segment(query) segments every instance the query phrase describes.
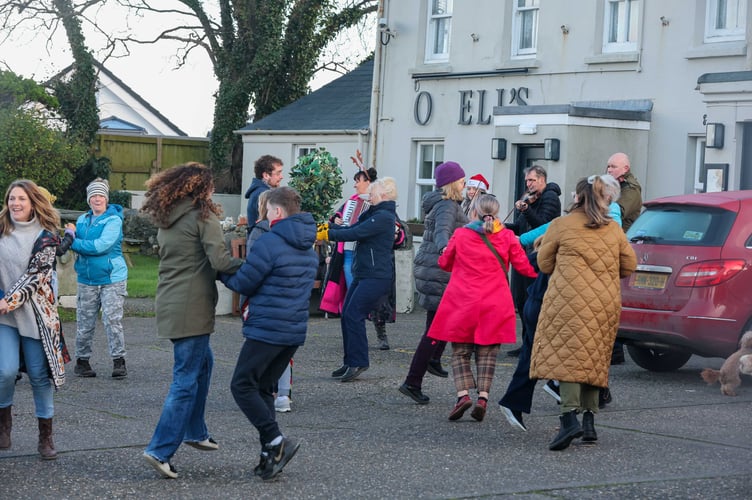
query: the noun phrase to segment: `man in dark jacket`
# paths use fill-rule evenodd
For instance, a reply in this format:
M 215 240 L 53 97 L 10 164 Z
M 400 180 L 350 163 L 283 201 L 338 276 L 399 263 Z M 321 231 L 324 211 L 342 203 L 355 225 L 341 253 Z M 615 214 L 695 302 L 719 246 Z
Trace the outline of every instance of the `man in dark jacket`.
M 261 193 L 272 188 L 278 187 L 283 177 L 282 173 L 283 163 L 279 158 L 269 155 L 264 155 L 257 159 L 254 165 L 254 171 L 255 177 L 245 194 L 245 198 L 248 199 L 247 208 L 247 227 L 249 232 L 254 226 L 258 219 L 258 199 Z
M 299 444 L 281 433 L 275 418 L 273 387 L 285 370 L 298 347 L 304 344 L 309 313 L 309 302 L 319 261 L 313 249 L 316 238 L 316 225 L 310 213 L 300 213 L 301 197 L 296 191 L 288 187 L 281 187 L 270 191 L 267 201 L 267 218 L 270 222 L 270 231 L 258 238 L 247 254 L 246 260 L 235 275 L 219 275 L 226 287 L 249 297 L 249 314 L 243 322 L 242 330 L 245 340 L 240 352 L 231 383 L 231 392 L 240 409 L 259 432 L 262 448 L 261 459 L 254 472 L 265 481 L 276 476 L 297 451 Z
M 547 183 L 547 171 L 539 165 L 534 165 L 524 170 L 526 187 L 526 193 L 523 198 L 515 203 L 514 218 L 511 224 L 507 223 L 506 226 L 519 236 L 548 222 L 561 215 L 560 187 L 555 183 Z M 510 283 L 513 298 L 517 312 L 521 315 L 527 298 L 527 290 L 534 280 L 523 276 L 512 269 L 510 273 Z M 512 356 L 518 356 L 521 349 L 516 349 L 507 353 Z M 522 335 L 525 336 L 527 331 L 523 321 Z

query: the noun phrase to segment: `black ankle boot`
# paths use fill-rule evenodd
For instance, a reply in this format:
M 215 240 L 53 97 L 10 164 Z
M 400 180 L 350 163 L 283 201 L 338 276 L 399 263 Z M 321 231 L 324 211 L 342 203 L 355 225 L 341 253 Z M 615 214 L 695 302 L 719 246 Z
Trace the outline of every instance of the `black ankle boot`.
M 582 440 L 586 442 L 593 442 L 598 440 L 596 431 L 594 427 L 594 416 L 593 412 L 589 411 L 585 411 L 583 414 L 582 425 L 583 432 L 582 436 Z
M 581 437 L 583 435 L 583 431 L 577 418 L 577 410 L 572 410 L 566 413 L 565 413 L 560 416 L 560 428 L 559 432 L 552 442 L 548 445 L 550 450 L 557 451 L 566 449 L 570 444 L 573 439 Z

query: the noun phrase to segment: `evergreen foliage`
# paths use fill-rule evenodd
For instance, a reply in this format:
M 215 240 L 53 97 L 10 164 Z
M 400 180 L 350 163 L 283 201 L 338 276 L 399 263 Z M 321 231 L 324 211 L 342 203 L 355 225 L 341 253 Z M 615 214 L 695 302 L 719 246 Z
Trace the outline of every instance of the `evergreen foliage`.
M 289 186 L 298 191 L 302 199 L 302 210 L 311 213 L 317 224 L 327 221 L 335 205 L 342 197 L 342 186 L 344 182 L 341 170 L 338 165 L 338 160 L 323 148 L 319 148 L 300 158 L 296 164 L 291 170 Z

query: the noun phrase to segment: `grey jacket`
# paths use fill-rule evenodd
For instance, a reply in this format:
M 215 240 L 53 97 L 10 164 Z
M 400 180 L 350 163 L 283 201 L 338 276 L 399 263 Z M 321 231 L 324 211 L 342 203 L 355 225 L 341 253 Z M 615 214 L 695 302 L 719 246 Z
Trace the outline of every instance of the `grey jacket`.
M 422 307 L 429 311 L 436 311 L 449 280 L 450 274 L 439 267 L 438 260 L 441 250 L 447 246 L 449 240 L 456 229 L 466 224 L 468 220 L 463 211 L 460 202 L 442 199 L 442 190 L 435 190 L 424 195 L 422 202 L 425 228 L 422 242 L 414 260 L 414 273 L 419 302 Z

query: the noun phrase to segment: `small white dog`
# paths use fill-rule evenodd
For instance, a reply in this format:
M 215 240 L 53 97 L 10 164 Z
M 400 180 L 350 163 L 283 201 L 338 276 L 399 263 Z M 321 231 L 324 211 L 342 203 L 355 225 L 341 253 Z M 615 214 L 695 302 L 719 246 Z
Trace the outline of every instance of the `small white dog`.
M 739 371 L 745 374 L 752 375 L 752 355 L 745 355 L 740 358 L 739 363 Z

